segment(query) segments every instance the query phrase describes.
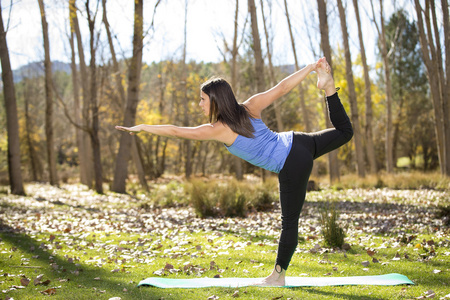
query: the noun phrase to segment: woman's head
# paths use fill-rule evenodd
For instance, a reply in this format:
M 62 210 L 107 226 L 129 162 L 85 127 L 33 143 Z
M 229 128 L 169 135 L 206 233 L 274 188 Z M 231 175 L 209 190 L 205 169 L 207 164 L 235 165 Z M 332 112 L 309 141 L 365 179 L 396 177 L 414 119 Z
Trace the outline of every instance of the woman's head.
M 238 104 L 231 87 L 227 81 L 221 78 L 213 77 L 201 85 L 201 100 L 200 104 L 204 110 L 205 114 L 207 114 L 211 123 L 220 121 L 228 126 L 235 132 L 244 136 L 253 137 L 253 127 L 250 121 L 250 116 L 245 106 Z M 203 94 L 207 95 L 209 99 L 203 95 Z
M 218 121 L 222 114 L 235 110 L 238 104 L 231 88 L 227 81 L 221 78 L 212 78 L 201 85 L 201 91 L 209 97 L 209 110 L 204 112 L 209 115 L 210 122 L 214 122 Z M 204 109 L 208 109 L 207 101 L 205 101 Z M 200 98 L 206 98 L 205 96 Z

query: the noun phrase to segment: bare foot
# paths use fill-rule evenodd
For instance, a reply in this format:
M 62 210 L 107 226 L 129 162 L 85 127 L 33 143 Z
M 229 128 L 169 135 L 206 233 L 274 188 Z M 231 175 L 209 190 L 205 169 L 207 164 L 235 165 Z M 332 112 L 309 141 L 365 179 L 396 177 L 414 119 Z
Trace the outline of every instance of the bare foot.
M 317 69 L 316 69 L 318 76 L 317 87 L 320 89 L 324 90 L 327 96 L 330 96 L 336 92 L 334 81 L 334 80 L 331 74 L 331 68 L 327 61 L 326 62 L 326 58 L 321 58 L 317 63 Z
M 251 285 L 260 286 L 284 286 L 285 284 L 285 278 L 286 270 L 282 269 L 281 266 L 277 265 L 273 271 L 272 274 L 260 281 L 254 283 Z

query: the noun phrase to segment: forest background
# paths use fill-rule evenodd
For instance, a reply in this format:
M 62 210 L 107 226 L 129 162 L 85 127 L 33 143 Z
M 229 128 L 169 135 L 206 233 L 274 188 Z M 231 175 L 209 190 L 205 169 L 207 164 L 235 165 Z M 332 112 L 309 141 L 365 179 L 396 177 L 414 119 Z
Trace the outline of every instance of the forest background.
M 167 175 L 194 176 L 231 175 L 239 179 L 251 173 L 264 178 L 270 175 L 230 155 L 223 145 L 214 142 L 178 140 L 142 134 L 133 137 L 114 130 L 115 125 L 131 126 L 138 123 L 194 126 L 208 122 L 198 109 L 199 85 L 213 75 L 223 76 L 230 81 L 240 102 L 273 86 L 284 77 L 305 65 L 325 56 L 332 66 L 341 98 L 351 118 L 356 133 L 352 142 L 317 161 L 313 176 L 327 175 L 333 183 L 343 174 L 356 174 L 362 178 L 370 174 L 392 173 L 402 170 L 436 171 L 446 176 L 450 174 L 449 78 L 450 50 L 448 5 L 446 1 L 332 1 L 301 2 L 260 0 L 208 2 L 204 1 L 134 1 L 134 5 L 119 5 L 117 0 L 40 1 L 2 1 L 1 53 L 3 88 L 2 101 L 6 105 L 0 109 L 0 178 L 2 184 L 11 184 L 11 193 L 24 194 L 23 181 L 46 181 L 55 186 L 63 182 L 80 182 L 102 194 L 105 187 L 116 192 L 126 193 L 128 183 L 139 182 L 142 188 L 148 190 L 148 181 Z M 329 126 L 325 111 L 324 95 L 315 88 L 315 75 L 310 78 L 268 110 L 262 118 L 272 130 L 318 131 Z M 27 22 L 40 29 L 39 44 L 35 44 L 36 38 L 28 38 L 15 33 L 25 21 L 15 21 L 20 11 L 32 12 L 31 5 L 35 6 L 39 22 Z M 27 45 L 26 51 L 10 47 L 9 40 L 15 45 Z M 29 60 L 36 56 L 36 61 L 21 65 L 24 56 Z M 178 39 L 170 36 L 170 29 L 177 33 Z M 117 10 L 123 15 L 124 21 L 117 17 Z M 11 62 L 17 67 L 13 72 Z M 34 55 L 29 52 L 30 44 Z

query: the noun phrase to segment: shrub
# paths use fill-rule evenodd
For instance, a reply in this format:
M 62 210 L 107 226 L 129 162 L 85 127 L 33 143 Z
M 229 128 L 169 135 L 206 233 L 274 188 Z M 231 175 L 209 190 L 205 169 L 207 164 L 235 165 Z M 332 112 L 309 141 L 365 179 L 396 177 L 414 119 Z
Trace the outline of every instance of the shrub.
M 273 210 L 274 206 L 275 199 L 270 192 L 271 191 L 265 190 L 266 189 L 259 187 L 261 188 L 257 188 L 257 191 L 252 195 L 255 195 L 251 198 L 250 202 L 252 207 L 257 211 L 268 211 Z
M 187 189 L 190 196 L 190 200 L 193 207 L 197 215 L 202 218 L 209 217 L 215 217 L 219 215 L 219 211 L 218 211 L 216 194 L 213 188 L 212 189 L 213 184 L 206 183 L 200 180 L 195 180 L 190 182 L 189 186 Z
M 340 248 L 343 246 L 344 242 L 345 235 L 344 230 L 337 221 L 338 219 L 338 213 L 336 209 L 335 204 L 328 204 L 322 207 L 321 218 L 322 231 L 324 239 L 326 245 L 330 247 L 336 247 Z
M 245 217 L 247 213 L 250 202 L 251 193 L 249 193 L 248 183 L 240 182 L 234 179 L 229 181 L 225 181 L 214 180 L 207 182 L 199 180 L 191 180 L 189 185 L 188 192 L 191 204 L 199 217 Z
M 185 189 L 184 184 L 176 181 L 171 181 L 167 184 L 157 186 L 151 193 L 150 197 L 152 201 L 156 206 L 165 207 L 175 207 L 185 205 L 188 203 L 187 196 Z
M 440 218 L 445 225 L 450 226 L 450 205 L 442 205 L 438 207 L 437 217 Z

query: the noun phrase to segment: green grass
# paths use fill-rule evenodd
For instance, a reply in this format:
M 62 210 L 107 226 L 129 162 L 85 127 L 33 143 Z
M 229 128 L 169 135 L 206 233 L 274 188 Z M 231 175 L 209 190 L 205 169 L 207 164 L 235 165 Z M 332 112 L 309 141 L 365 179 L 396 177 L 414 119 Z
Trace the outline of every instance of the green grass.
M 163 289 L 148 287 L 136 288 L 138 282 L 165 268 L 168 263 L 180 271 L 175 273 L 165 272 L 166 278 L 193 278 L 220 275 L 224 277 L 266 277 L 272 270 L 276 255 L 279 220 L 279 212 L 254 213 L 245 218 L 198 219 L 191 208 L 168 208 L 142 209 L 140 200 L 134 197 L 110 193 L 102 196 L 75 186 L 69 186 L 59 189 L 44 185 L 29 185 L 27 189 L 28 197 L 4 196 L 0 203 L 0 300 L 9 297 L 16 299 L 48 299 L 40 292 L 53 288 L 55 292 L 51 299 L 109 299 L 113 297 L 124 299 L 206 299 L 214 295 L 222 299 L 234 299 L 233 294 L 238 291 L 239 299 L 343 299 L 413 299 L 432 289 L 438 299 L 450 293 L 450 231 L 435 215 L 437 204 L 448 204 L 449 200 L 445 192 L 427 191 L 357 190 L 325 190 L 309 193 L 302 215 L 299 228 L 301 239 L 288 271 L 288 276 L 350 276 L 400 273 L 407 276 L 414 282 L 415 286 L 353 286 L 297 288 L 270 288 L 248 287 L 243 288 Z M 335 201 L 347 233 L 345 241 L 353 247 L 347 252 L 324 248 L 319 228 L 320 204 L 331 200 Z M 24 288 L 12 290 L 12 286 L 20 286 L 22 276 L 31 279 L 30 284 Z M 42 281 L 51 280 L 47 286 L 33 284 L 33 279 L 43 273 Z M 387 231 L 380 231 L 374 222 L 383 217 L 381 224 L 391 224 Z M 310 252 L 317 243 L 322 247 L 318 252 Z M 373 257 L 369 256 L 367 250 L 376 251 Z M 362 265 L 362 261 L 371 261 L 367 267 Z M 433 249 L 426 241 L 434 241 Z M 379 263 L 371 262 L 374 256 Z

